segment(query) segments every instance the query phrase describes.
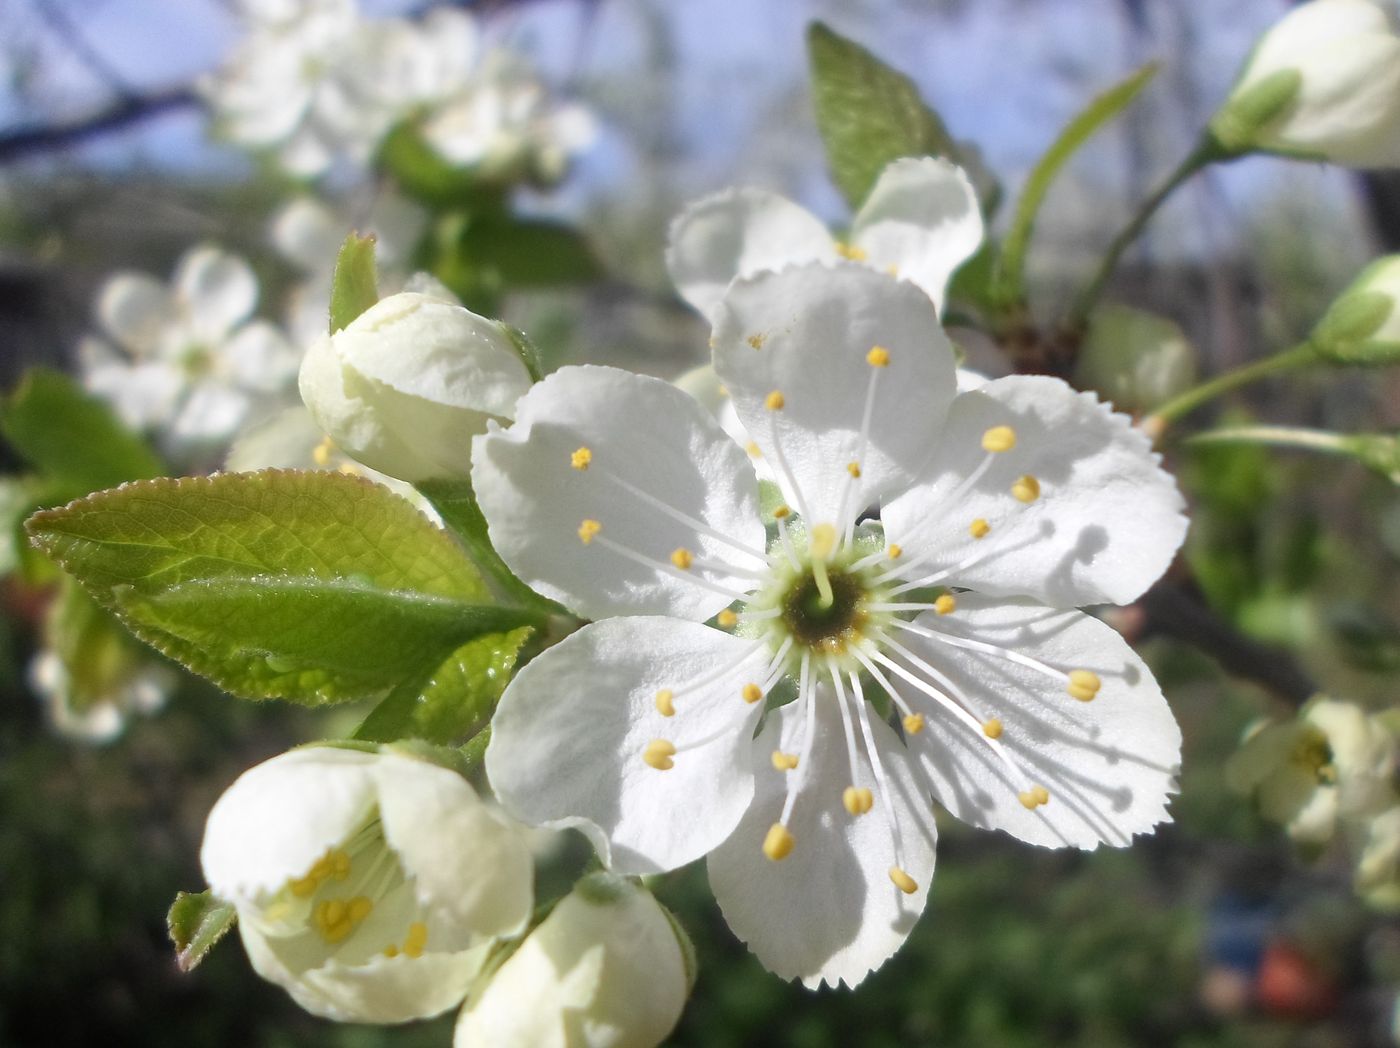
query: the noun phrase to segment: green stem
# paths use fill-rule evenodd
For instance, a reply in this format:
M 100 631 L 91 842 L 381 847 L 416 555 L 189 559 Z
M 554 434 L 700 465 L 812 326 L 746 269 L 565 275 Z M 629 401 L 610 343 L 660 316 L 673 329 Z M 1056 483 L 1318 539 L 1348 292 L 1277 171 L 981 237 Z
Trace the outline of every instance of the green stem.
M 1155 410 L 1142 424 L 1143 430 L 1156 437 L 1169 425 L 1203 404 L 1223 394 L 1273 374 L 1318 361 L 1316 351 L 1310 342 L 1304 342 L 1287 350 L 1218 376 L 1175 397 Z
M 1304 428 L 1279 426 L 1245 426 L 1224 428 L 1191 436 L 1187 442 L 1193 445 L 1216 444 L 1255 444 L 1297 448 L 1333 454 L 1351 455 L 1354 451 L 1355 440 L 1352 436 Z
M 1110 244 L 1094 275 L 1076 297 L 1065 318 L 1064 327 L 1072 331 L 1082 331 L 1088 318 L 1125 251 L 1137 238 L 1162 205 L 1178 187 L 1210 164 L 1224 158 L 1221 148 L 1211 136 L 1205 136 L 1193 151 L 1158 186 L 1140 206 L 1132 218 Z

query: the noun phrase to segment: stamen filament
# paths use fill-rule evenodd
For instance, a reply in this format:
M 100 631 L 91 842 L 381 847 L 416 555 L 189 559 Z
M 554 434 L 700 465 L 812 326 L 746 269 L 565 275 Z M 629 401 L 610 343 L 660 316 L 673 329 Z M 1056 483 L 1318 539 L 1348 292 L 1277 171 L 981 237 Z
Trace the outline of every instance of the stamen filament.
M 786 526 L 786 515 L 775 518 L 781 544 L 791 568 L 795 571 L 800 570 L 801 564 Z
M 836 539 L 835 527 L 828 523 L 816 525 L 812 530 L 809 545 L 812 574 L 820 596 L 820 603 L 823 608 L 830 608 L 834 602 L 834 593 L 827 570 L 827 561 L 833 551 Z
M 789 822 L 799 792 L 805 787 L 811 772 L 811 755 L 815 741 L 815 699 L 810 672 L 811 652 L 804 650 L 799 673 L 799 704 L 805 706 L 804 738 L 799 751 L 799 764 L 796 778 L 788 787 L 779 823 L 785 827 Z
M 902 840 L 891 799 L 893 795 L 886 773 L 882 757 L 876 745 L 868 705 L 865 701 L 858 674 L 851 673 L 851 686 L 856 698 L 858 715 L 868 755 L 870 759 L 880 798 L 880 803 L 892 840 L 896 867 L 902 868 L 904 864 Z
M 778 410 L 770 409 L 769 416 L 769 431 L 776 471 L 789 489 L 799 514 L 805 520 L 810 519 L 804 499 L 789 466 L 780 441 L 777 422 Z
M 857 464 L 857 471 L 848 471 L 839 506 L 838 519 L 842 526 L 841 543 L 843 548 L 852 541 L 856 517 L 862 507 L 858 506 L 848 512 L 848 502 L 853 491 L 859 488 L 860 472 L 864 467 L 867 452 L 870 427 L 872 421 L 876 390 L 880 376 L 889 363 L 887 353 L 882 364 L 872 364 L 866 391 L 856 455 L 853 461 Z
M 852 786 L 859 788 L 860 784 L 859 761 L 851 715 L 847 705 L 847 697 L 841 673 L 834 659 L 828 656 L 827 667 L 837 694 L 837 704 L 841 716 L 847 751 Z
M 678 522 L 727 545 L 736 550 L 762 562 L 767 563 L 766 555 L 742 542 L 733 538 L 676 508 L 613 472 L 595 465 L 592 470 L 616 483 L 630 494 Z
M 733 590 L 692 572 L 678 568 L 670 561 L 653 558 L 624 546 L 599 531 L 594 531 L 590 537 L 590 543 L 595 543 L 641 565 L 664 572 L 672 576 L 701 586 L 719 594 L 729 597 L 731 601 L 744 600 L 748 598 L 748 593 Z
M 1059 670 L 1031 656 L 990 643 L 957 636 L 894 619 L 892 625 L 922 637 L 954 647 L 966 649 L 1004 658 L 1012 662 L 1026 667 L 1061 682 L 1067 682 L 1071 679 L 1068 672 Z

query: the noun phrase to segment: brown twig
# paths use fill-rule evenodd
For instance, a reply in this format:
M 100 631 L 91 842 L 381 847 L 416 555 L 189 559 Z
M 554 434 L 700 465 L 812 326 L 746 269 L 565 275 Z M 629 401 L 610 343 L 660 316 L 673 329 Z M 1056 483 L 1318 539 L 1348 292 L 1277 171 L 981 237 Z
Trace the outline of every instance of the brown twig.
M 33 154 L 74 145 L 155 117 L 199 105 L 198 96 L 190 86 L 178 86 L 153 93 L 120 98 L 103 108 L 68 122 L 29 124 L 0 134 L 0 165 L 13 162 Z

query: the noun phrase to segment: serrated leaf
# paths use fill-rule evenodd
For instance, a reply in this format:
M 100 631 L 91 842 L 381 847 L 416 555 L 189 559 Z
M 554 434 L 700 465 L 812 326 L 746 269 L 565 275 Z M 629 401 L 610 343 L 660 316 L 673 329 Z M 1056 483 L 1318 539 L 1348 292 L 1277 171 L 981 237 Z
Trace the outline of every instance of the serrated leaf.
M 853 210 L 863 203 L 880 172 L 892 161 L 907 156 L 939 156 L 957 159 L 957 147 L 938 115 L 926 105 L 913 82 L 878 59 L 870 51 L 815 21 L 808 28 L 807 40 L 817 124 L 825 146 L 833 179 Z
M 141 438 L 124 427 L 108 405 L 85 392 L 66 375 L 38 367 L 27 372 L 0 409 L 0 433 L 48 483 L 62 489 L 65 498 L 135 480 L 159 476 L 166 470 L 160 460 Z
M 33 516 L 27 525 L 32 538 L 139 637 L 235 694 L 250 698 L 278 697 L 313 704 L 382 697 L 407 678 L 423 679 L 469 639 L 538 620 L 532 613 L 493 606 L 481 577 L 459 546 L 404 499 L 369 481 L 333 472 L 268 471 L 133 483 Z
M 329 329 L 332 334 L 345 328 L 364 312 L 376 304 L 378 299 L 374 235 L 362 236 L 352 232 L 347 237 L 338 254 L 334 271 L 330 300 Z
M 168 931 L 177 952 L 177 963 L 182 971 L 189 972 L 199 965 L 212 947 L 235 925 L 237 915 L 233 905 L 217 898 L 208 890 L 198 893 L 178 892 L 166 918 Z

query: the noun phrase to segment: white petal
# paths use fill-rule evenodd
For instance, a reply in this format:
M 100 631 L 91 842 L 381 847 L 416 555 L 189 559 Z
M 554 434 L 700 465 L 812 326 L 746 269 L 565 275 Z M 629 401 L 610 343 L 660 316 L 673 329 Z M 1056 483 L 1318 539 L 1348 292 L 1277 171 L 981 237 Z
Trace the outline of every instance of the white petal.
M 791 263 L 837 259 L 834 241 L 825 224 L 800 206 L 775 193 L 753 188 L 730 189 L 701 199 L 688 206 L 671 224 L 665 264 L 680 295 L 710 319 L 733 278 L 781 268 Z
M 295 384 L 302 354 L 281 329 L 266 321 L 256 320 L 241 327 L 218 351 L 220 367 L 236 385 L 248 390 L 277 394 L 291 389 Z
M 523 833 L 490 810 L 461 775 L 429 763 L 390 752 L 383 754 L 374 770 L 385 839 L 400 858 L 406 874 L 414 878 L 417 897 L 429 915 L 435 948 L 452 950 L 468 946 L 479 937 L 512 935 L 522 930 L 530 918 L 533 901 L 533 863 Z
M 769 761 L 773 749 L 799 753 L 804 729 L 794 704 L 774 714 L 753 746 L 751 760 L 760 768 L 754 802 L 733 834 L 708 860 L 708 878 L 727 923 L 769 970 L 786 979 L 800 978 L 809 988 L 842 982 L 853 988 L 897 951 L 923 910 L 934 869 L 935 823 L 923 788 L 918 784 L 903 747 L 889 727 L 874 717 L 872 730 L 895 796 L 878 793 L 874 808 L 863 816 L 851 816 L 842 805 L 843 790 L 852 785 L 840 714 L 831 691 L 817 691 L 816 742 L 809 758 L 811 777 L 803 782 L 789 826 L 796 843 L 791 855 L 776 863 L 762 853 L 764 837 L 783 809 L 784 791 L 802 771 L 776 772 Z M 892 811 L 902 837 L 902 869 L 916 881 L 917 891 L 907 896 L 893 884 L 888 871 L 897 863 L 887 817 Z M 873 787 L 868 757 L 862 745 L 859 751 L 861 784 Z
M 308 273 L 325 273 L 333 270 L 337 253 L 349 230 L 324 203 L 310 196 L 301 196 L 286 204 L 274 217 L 270 231 L 271 241 L 282 255 Z
M 253 401 L 249 394 L 217 381 L 204 380 L 193 387 L 169 427 L 170 435 L 177 443 L 199 444 L 204 443 L 213 444 L 227 441 L 243 424 L 253 406 Z
M 251 268 L 241 257 L 204 244 L 186 253 L 178 263 L 172 283 L 185 309 L 189 310 L 191 326 L 210 342 L 218 343 L 238 324 L 252 314 L 258 298 L 258 284 Z
M 610 367 L 565 367 L 532 388 L 518 403 L 515 425 L 477 438 L 473 445 L 473 483 L 495 547 L 517 575 L 534 588 L 592 619 L 614 615 L 658 613 L 702 621 L 735 599 L 710 587 L 738 593 L 753 588 L 753 578 L 744 572 L 760 567 L 766 537 L 758 515 L 756 479 L 744 453 L 691 397 L 667 383 Z M 680 548 L 712 565 L 674 570 L 669 557 Z M 601 525 L 598 537 L 584 544 L 578 530 L 585 519 Z M 573 468 L 572 457 L 582 447 L 592 456 L 586 469 Z M 648 561 L 644 564 L 610 546 L 615 543 Z
M 117 274 L 107 279 L 99 293 L 96 306 L 97 318 L 105 333 L 136 357 L 148 356 L 155 352 L 163 330 L 175 322 L 176 314 L 169 289 L 150 275 L 135 272 Z
M 116 362 L 100 363 L 85 369 L 84 384 L 87 389 L 109 403 L 127 426 L 139 430 L 149 430 L 168 424 L 173 417 L 177 406 L 186 389 L 186 376 L 178 369 L 160 360 L 133 364 Z
M 375 785 L 372 770 L 378 756 L 353 750 L 322 746 L 297 749 L 273 758 L 245 772 L 215 803 L 208 820 L 200 857 L 205 877 L 216 895 L 233 901 L 250 900 L 262 893 L 279 891 L 288 879 L 301 876 L 332 846 L 342 841 L 367 819 L 375 804 Z
M 845 519 L 914 481 L 955 392 L 954 358 L 931 301 L 921 289 L 854 263 L 832 265 L 812 264 L 736 281 L 718 310 L 714 338 L 716 370 L 729 391 L 741 422 L 775 471 L 791 508 L 808 514 L 811 523 L 845 524 Z M 888 366 L 874 368 L 866 359 L 876 346 L 888 352 Z M 776 390 L 783 398 L 782 410 L 770 411 L 765 401 Z M 869 401 L 869 426 L 863 455 L 860 441 Z M 847 466 L 859 459 L 861 477 L 853 482 Z
M 677 868 L 709 852 L 730 834 L 751 799 L 753 788 L 750 749 L 753 726 L 762 704 L 747 704 L 740 695 L 745 682 L 761 682 L 768 652 L 754 649 L 754 644 L 699 624 L 658 617 L 610 619 L 588 625 L 527 664 L 508 687 L 494 717 L 485 766 L 505 809 L 525 822 L 559 828 L 575 826 L 587 834 L 605 860 L 620 874 L 644 874 Z M 643 752 L 654 739 L 667 739 L 678 748 L 714 735 L 712 742 L 674 755 L 672 768 L 663 771 L 644 763 Z M 672 690 L 674 715 L 666 718 L 655 706 L 658 690 Z
M 1102 842 L 1118 847 L 1168 819 L 1167 796 L 1176 790 L 1182 735 L 1149 668 L 1114 630 L 1082 612 L 1053 610 L 1029 601 L 1011 601 L 961 594 L 955 612 L 943 618 L 929 613 L 916 620 L 919 625 L 997 645 L 1064 670 L 1087 669 L 1099 675 L 1102 690 L 1087 704 L 1069 696 L 1064 683 L 996 655 L 963 649 L 899 632 L 898 640 L 954 682 L 980 722 L 996 717 L 1004 725 L 1000 743 L 1030 780 L 1020 781 L 995 754 L 985 738 L 907 685 L 899 690 L 929 718 L 926 728 L 908 743 L 935 796 L 950 812 L 974 826 L 999 829 L 1034 845 L 1093 848 Z M 1032 784 L 1047 788 L 1051 802 L 1029 811 L 1017 797 Z
M 1146 437 L 1090 393 L 1077 393 L 1056 378 L 1013 375 L 957 396 L 923 481 L 883 508 L 886 534 L 916 558 L 928 556 L 921 574 L 982 554 L 982 560 L 955 573 L 947 581 L 982 593 L 1029 596 L 1059 607 L 1131 602 L 1167 568 L 1186 533 L 1185 505 L 1172 477 L 1161 469 Z M 997 454 L 990 468 L 974 486 L 950 501 L 961 481 L 983 461 L 982 438 L 988 428 L 1010 425 L 1016 433 L 1015 449 Z M 1011 495 L 1012 486 L 1023 474 L 1037 478 L 1040 496 L 1026 505 Z M 969 525 L 977 518 L 989 522 L 991 532 L 978 541 L 969 536 Z
M 921 287 L 941 312 L 947 284 L 954 271 L 979 248 L 983 235 L 982 215 L 975 190 L 962 170 L 945 160 L 926 157 L 898 159 L 885 167 L 853 222 L 851 237 L 854 245 L 866 253 L 868 265 L 890 272 Z

